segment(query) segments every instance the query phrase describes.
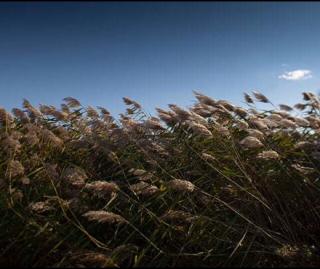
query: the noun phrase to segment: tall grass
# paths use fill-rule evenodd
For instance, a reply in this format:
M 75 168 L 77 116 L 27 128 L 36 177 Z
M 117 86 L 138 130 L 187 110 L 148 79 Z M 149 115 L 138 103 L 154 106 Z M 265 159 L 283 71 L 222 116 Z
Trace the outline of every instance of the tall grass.
M 303 93 L 303 102 L 291 107 L 283 104 L 276 106 L 262 93 L 244 94 L 248 108 L 238 107 L 224 100 L 215 100 L 198 92 L 194 92 L 197 101 L 189 110 L 170 103 L 169 110 L 157 109 L 158 117 L 148 116 L 137 101 L 123 98 L 128 110 L 116 121 L 105 108 L 83 107 L 77 99 L 67 97 L 60 108 L 41 104 L 38 109 L 25 100 L 22 109 L 14 108 L 11 113 L 0 109 L 0 266 L 88 267 L 130 266 L 238 266 L 283 266 L 320 266 L 320 140 L 320 98 L 312 93 Z M 272 110 L 258 109 L 258 102 L 271 104 Z

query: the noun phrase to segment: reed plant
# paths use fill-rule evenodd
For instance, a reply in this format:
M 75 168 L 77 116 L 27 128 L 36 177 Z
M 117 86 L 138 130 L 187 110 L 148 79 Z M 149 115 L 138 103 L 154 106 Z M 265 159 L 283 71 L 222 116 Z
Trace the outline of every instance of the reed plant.
M 185 266 L 218 267 L 288 267 L 299 266 L 320 267 L 320 96 L 304 91 L 302 102 L 292 107 L 282 104 L 276 106 L 261 92 L 245 93 L 246 108 L 236 106 L 225 100 L 216 100 L 195 90 L 196 101 L 191 108 L 183 108 L 171 103 L 167 109 L 156 108 L 157 116 L 148 115 L 137 101 L 123 97 L 127 109 L 117 120 L 103 107 L 84 107 L 76 98 L 66 97 L 59 108 L 49 105 L 33 106 L 28 100 L 24 100 L 22 108 L 13 108 L 11 112 L 0 109 L 0 266 L 47 267 L 169 267 Z M 260 109 L 259 103 L 269 105 L 272 109 Z

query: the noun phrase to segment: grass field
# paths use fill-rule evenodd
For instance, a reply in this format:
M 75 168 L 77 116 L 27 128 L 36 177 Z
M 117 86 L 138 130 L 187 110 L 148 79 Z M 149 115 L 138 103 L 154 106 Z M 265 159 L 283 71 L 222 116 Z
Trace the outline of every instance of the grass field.
M 139 104 L 128 98 L 123 98 L 128 108 L 116 121 L 105 108 L 83 107 L 75 98 L 67 97 L 59 109 L 46 104 L 35 108 L 25 99 L 22 109 L 15 108 L 10 112 L 0 109 L 0 266 L 91 267 L 149 267 L 199 266 L 206 267 L 265 267 L 320 266 L 320 99 L 315 94 L 304 92 L 302 102 L 292 107 L 285 105 L 276 106 L 261 93 L 245 94 L 246 108 L 238 107 L 224 100 L 216 100 L 195 91 L 195 104 L 187 109 L 170 103 L 168 110 L 157 109 L 158 117 L 147 116 Z M 271 110 L 258 109 L 260 103 L 270 104 Z

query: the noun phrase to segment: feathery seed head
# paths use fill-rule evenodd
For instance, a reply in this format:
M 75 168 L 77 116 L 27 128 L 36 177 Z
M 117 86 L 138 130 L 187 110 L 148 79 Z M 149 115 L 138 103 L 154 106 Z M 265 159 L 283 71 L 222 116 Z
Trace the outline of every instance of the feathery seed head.
M 99 210 L 95 211 L 89 211 L 82 215 L 85 217 L 90 221 L 95 221 L 99 223 L 106 223 L 110 224 L 117 223 L 121 224 L 122 223 L 127 223 L 127 221 L 121 216 L 112 212 L 108 212 L 103 210 Z
M 261 130 L 265 130 L 269 129 L 267 125 L 262 119 L 256 118 L 255 119 L 251 119 L 250 122 L 252 124 L 257 128 Z
M 320 119 L 317 117 L 313 116 L 309 116 L 305 118 L 309 121 L 309 125 L 314 129 L 316 129 L 320 128 Z
M 84 187 L 84 188 L 90 191 L 95 195 L 99 197 L 103 197 L 107 195 L 110 195 L 119 191 L 119 188 L 117 184 L 112 182 L 98 181 L 93 181 L 95 182 L 87 183 Z
M 214 127 L 217 132 L 221 135 L 225 137 L 228 137 L 230 134 L 230 132 L 228 128 L 224 126 L 222 126 L 218 124 L 219 125 L 217 125 Z
M 244 109 L 240 107 L 236 107 L 234 111 L 235 113 L 241 117 L 246 117 L 248 114 L 248 112 Z
M 180 192 L 193 192 L 195 189 L 195 185 L 189 181 L 185 180 L 177 179 L 173 179 L 175 180 L 169 180 L 171 181 L 167 182 L 167 186 L 171 189 Z
M 206 126 L 207 124 L 207 122 L 205 118 L 198 114 L 192 111 L 191 110 L 192 119 L 196 122 Z
M 288 111 L 288 112 L 293 110 L 293 108 L 289 106 L 284 104 L 280 104 L 279 106 L 281 110 Z
M 238 128 L 241 130 L 247 130 L 249 127 L 248 123 L 242 120 L 240 120 L 236 122 L 237 129 Z
M 29 122 L 30 119 L 29 118 L 25 112 L 18 108 L 13 108 L 12 111 L 13 115 L 18 119 L 25 123 L 28 122 Z
M 98 113 L 93 107 L 89 106 L 88 106 L 86 110 L 87 114 L 88 117 L 96 119 L 99 118 L 99 114 Z
M 69 115 L 66 112 L 55 110 L 53 111 L 52 111 L 51 115 L 55 117 L 57 120 L 66 121 Z
M 297 164 L 293 164 L 290 166 L 294 168 L 302 174 L 305 175 L 307 175 L 314 172 L 314 169 L 309 167 L 305 167 L 301 165 L 296 163 Z
M 216 161 L 216 158 L 210 154 L 203 152 L 201 155 L 204 160 L 209 161 Z
M 191 114 L 190 112 L 185 110 L 174 104 L 169 104 L 170 109 L 176 113 L 177 117 L 180 121 L 184 121 L 189 119 L 191 118 Z
M 137 195 L 145 196 L 149 196 L 154 194 L 158 192 L 160 192 L 159 191 L 158 187 L 155 186 L 148 183 L 142 181 L 142 182 L 137 183 L 130 186 L 130 189 Z
M 33 202 L 29 204 L 29 209 L 34 212 L 38 214 L 41 214 L 54 209 L 53 207 L 49 205 L 49 201 L 47 200 L 45 201 Z
M 302 95 L 303 93 L 303 98 L 305 101 L 309 101 L 315 98 L 315 95 L 311 92 L 303 92 Z
M 276 254 L 284 258 L 292 258 L 296 257 L 299 254 L 300 248 L 294 245 L 284 245 L 283 247 L 279 248 L 276 250 Z
M 280 157 L 278 153 L 276 151 L 272 150 L 267 150 L 269 151 L 264 151 L 260 153 L 259 153 L 257 157 L 263 159 L 279 159 Z
M 291 116 L 289 112 L 285 111 L 276 111 L 278 112 L 274 112 L 279 115 L 283 118 L 289 118 Z
M 81 103 L 76 99 L 72 97 L 67 97 L 62 100 L 66 101 L 68 106 L 72 108 L 79 107 L 81 106 Z
M 81 251 L 80 253 L 74 254 L 70 258 L 70 260 L 79 266 L 80 263 L 82 267 L 96 268 L 101 268 L 118 267 L 114 262 L 111 257 L 103 253 L 88 251 L 85 252 Z
M 216 103 L 217 102 L 213 99 L 207 96 L 196 91 L 193 91 L 193 92 L 195 96 L 201 104 L 204 104 L 210 106 L 214 106 Z
M 192 221 L 195 217 L 190 213 L 180 210 L 173 210 L 169 209 L 165 214 L 160 217 L 161 219 L 168 222 L 181 223 L 191 223 Z
M 51 106 L 43 105 L 41 103 L 40 108 L 41 113 L 43 113 L 45 115 L 52 115 L 52 112 L 53 114 L 55 110 L 56 112 L 56 108 L 53 106 Z
M 221 100 L 217 101 L 218 106 L 219 105 L 223 105 L 222 106 L 229 111 L 233 112 L 235 110 L 235 106 L 233 105 L 229 102 L 225 100 Z
M 295 108 L 299 110 L 304 110 L 305 109 L 307 105 L 306 104 L 298 103 L 294 105 Z
M 203 125 L 199 123 L 194 122 L 190 122 L 189 125 L 194 133 L 198 135 L 200 135 L 206 137 L 212 137 L 212 133 Z
M 255 137 L 260 140 L 263 140 L 264 138 L 264 134 L 260 131 L 256 129 L 247 129 L 246 131 L 248 132 L 249 136 Z
M 282 116 L 278 115 L 280 114 L 273 114 L 275 113 L 272 114 L 268 116 L 267 115 L 267 119 L 274 121 L 281 121 L 282 120 Z
M 65 104 L 61 104 L 60 107 L 61 107 L 61 111 L 65 113 L 67 115 L 71 114 L 70 113 L 70 110 L 68 106 Z
M 269 128 L 273 128 L 278 127 L 278 123 L 277 122 L 272 120 L 268 118 L 264 118 L 260 120 L 265 123 L 268 127 Z
M 144 124 L 145 124 L 146 128 L 148 128 L 154 130 L 165 130 L 165 129 L 161 124 L 159 121 L 160 120 L 151 119 L 147 119 L 149 120 L 146 120 Z
M 125 104 L 129 106 L 130 105 L 131 105 L 136 109 L 141 109 L 141 105 L 135 101 L 127 97 L 123 97 L 123 100 Z
M 261 102 L 265 103 L 269 103 L 270 102 L 268 98 L 261 93 L 257 91 L 254 91 L 252 92 L 256 99 Z
M 134 169 L 132 168 L 128 171 L 131 173 L 136 176 L 141 176 L 147 173 L 144 169 Z
M 297 128 L 297 125 L 292 121 L 288 119 L 281 119 L 283 120 L 279 121 L 279 123 L 282 127 L 287 128 Z
M 246 93 L 244 93 L 244 96 L 246 103 L 254 103 L 254 102 L 250 95 Z
M 301 127 L 307 127 L 311 124 L 308 123 L 310 122 L 308 121 L 307 120 L 303 118 L 295 117 L 294 120 L 297 125 Z
M 88 177 L 83 169 L 76 167 L 67 167 L 64 172 L 63 177 L 66 181 L 72 185 L 78 186 L 79 184 L 84 186 L 85 185 L 85 181 Z
M 42 137 L 44 140 L 46 142 L 52 145 L 52 146 L 56 146 L 58 147 L 62 146 L 63 142 L 63 140 L 58 137 L 51 131 L 47 129 L 42 129 L 41 132 Z
M 258 148 L 263 146 L 263 145 L 260 141 L 260 140 L 255 137 L 251 136 L 249 136 L 240 141 L 240 144 L 245 147 L 248 148 Z
M 28 100 L 26 99 L 24 99 L 23 102 L 23 107 L 26 108 L 29 113 L 30 117 L 35 118 L 39 118 L 43 115 L 42 114 L 39 110 L 32 106 Z
M 9 125 L 13 122 L 13 118 L 11 114 L 10 116 L 10 112 L 9 114 L 4 108 L 0 108 L 0 121 L 4 126 L 8 126 Z
M 110 115 L 110 113 L 106 108 L 99 106 L 96 107 L 100 110 L 100 111 L 102 115 Z

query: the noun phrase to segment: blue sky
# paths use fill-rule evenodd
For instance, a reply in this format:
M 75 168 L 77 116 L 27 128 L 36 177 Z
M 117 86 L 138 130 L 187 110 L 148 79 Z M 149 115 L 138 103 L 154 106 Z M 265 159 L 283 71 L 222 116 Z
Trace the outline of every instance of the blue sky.
M 0 2 L 0 106 L 10 109 L 14 107 L 21 107 L 22 98 L 27 98 L 33 105 L 44 104 L 59 105 L 64 97 L 73 96 L 80 100 L 84 105 L 103 106 L 107 108 L 115 115 L 124 111 L 123 96 L 128 96 L 142 104 L 147 112 L 153 113 L 155 106 L 165 108 L 168 103 L 174 103 L 184 106 L 191 106 L 195 100 L 191 91 L 197 89 L 213 98 L 229 100 L 236 104 L 242 105 L 243 91 L 260 90 L 277 104 L 282 103 L 293 104 L 300 100 L 301 92 L 306 91 L 318 92 L 320 85 L 320 63 L 319 59 L 320 37 L 320 2 L 244 2 L 240 3 L 232 2 L 76 2 Z

